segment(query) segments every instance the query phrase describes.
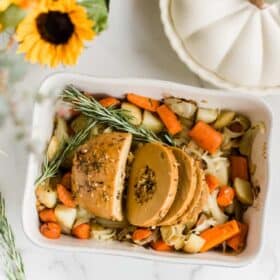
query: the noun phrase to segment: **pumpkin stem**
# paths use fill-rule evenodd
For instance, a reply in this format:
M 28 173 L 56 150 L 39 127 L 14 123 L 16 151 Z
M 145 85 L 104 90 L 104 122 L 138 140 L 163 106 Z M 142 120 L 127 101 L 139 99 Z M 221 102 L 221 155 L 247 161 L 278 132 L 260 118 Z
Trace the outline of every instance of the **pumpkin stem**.
M 264 0 L 250 0 L 251 3 L 255 5 L 259 8 L 262 9 L 264 6 Z

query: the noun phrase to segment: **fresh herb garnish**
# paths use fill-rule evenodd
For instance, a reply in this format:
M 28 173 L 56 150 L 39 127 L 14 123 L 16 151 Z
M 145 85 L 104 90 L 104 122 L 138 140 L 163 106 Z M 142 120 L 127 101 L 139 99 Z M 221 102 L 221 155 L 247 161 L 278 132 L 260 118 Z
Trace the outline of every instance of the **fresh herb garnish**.
M 72 86 L 68 86 L 62 93 L 62 97 L 65 102 L 71 103 L 74 109 L 89 117 L 94 119 L 99 123 L 109 126 L 119 131 L 123 131 L 133 134 L 135 141 L 148 142 L 163 142 L 165 143 L 167 139 L 164 140 L 158 137 L 155 133 L 150 130 L 141 127 L 137 127 L 133 125 L 129 122 L 129 119 L 134 118 L 125 110 L 113 107 L 105 108 L 95 99 L 82 93 L 81 91 Z M 172 142 L 168 139 L 170 143 Z
M 79 131 L 77 134 L 70 138 L 64 149 L 63 149 L 59 152 L 58 153 L 53 160 L 49 161 L 48 160 L 46 156 L 42 167 L 42 174 L 36 179 L 35 184 L 39 184 L 43 182 L 47 179 L 53 177 L 57 174 L 58 170 L 65 158 L 68 153 L 69 152 L 76 148 L 86 139 L 90 132 L 92 128 L 96 125 L 96 121 L 92 121 L 85 129 Z
M 24 267 L 22 259 L 20 253 L 16 249 L 14 235 L 6 217 L 5 204 L 4 198 L 0 192 L 0 231 L 1 259 L 7 279 L 12 280 L 24 280 L 25 278 Z

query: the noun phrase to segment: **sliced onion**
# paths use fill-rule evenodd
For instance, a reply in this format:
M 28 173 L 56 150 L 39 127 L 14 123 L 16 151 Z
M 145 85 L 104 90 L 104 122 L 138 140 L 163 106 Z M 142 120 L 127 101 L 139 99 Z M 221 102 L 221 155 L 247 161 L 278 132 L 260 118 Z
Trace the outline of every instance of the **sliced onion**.
M 208 204 L 209 210 L 214 219 L 217 223 L 217 224 L 221 224 L 225 223 L 228 219 L 228 216 L 224 214 L 224 213 L 220 208 L 217 203 L 217 197 L 219 190 L 217 190 L 219 189 L 215 190 L 209 195 L 208 200 Z

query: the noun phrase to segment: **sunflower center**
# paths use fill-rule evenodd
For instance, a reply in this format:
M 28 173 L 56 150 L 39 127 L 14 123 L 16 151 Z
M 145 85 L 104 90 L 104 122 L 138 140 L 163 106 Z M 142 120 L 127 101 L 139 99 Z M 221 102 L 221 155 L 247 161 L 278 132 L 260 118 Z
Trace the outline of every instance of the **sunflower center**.
M 67 13 L 64 13 L 55 11 L 51 11 L 47 13 L 41 13 L 36 19 L 36 24 L 39 32 L 41 36 L 44 40 L 56 45 L 60 44 L 64 44 L 68 42 L 74 31 L 74 26 L 69 17 Z

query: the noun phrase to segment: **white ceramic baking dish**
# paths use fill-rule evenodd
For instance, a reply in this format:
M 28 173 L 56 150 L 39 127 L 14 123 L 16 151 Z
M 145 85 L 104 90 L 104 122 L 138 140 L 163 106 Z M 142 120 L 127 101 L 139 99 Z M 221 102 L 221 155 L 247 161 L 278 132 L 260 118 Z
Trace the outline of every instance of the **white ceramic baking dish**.
M 170 95 L 194 100 L 200 105 L 206 107 L 229 108 L 249 116 L 253 123 L 260 121 L 264 121 L 266 129 L 264 134 L 258 134 L 253 146 L 253 161 L 257 167 L 253 181 L 258 183 L 262 189 L 255 207 L 250 208 L 245 215 L 245 219 L 250 228 L 246 250 L 239 255 L 224 255 L 218 252 L 210 252 L 202 254 L 191 255 L 180 253 L 162 253 L 149 249 L 142 248 L 132 244 L 113 241 L 78 240 L 72 237 L 64 236 L 58 240 L 50 240 L 43 237 L 38 230 L 39 226 L 38 218 L 35 206 L 34 182 L 39 173 L 42 159 L 32 154 L 29 159 L 23 206 L 23 225 L 25 233 L 35 244 L 52 249 L 108 254 L 188 264 L 200 264 L 232 266 L 233 267 L 245 265 L 252 261 L 259 253 L 263 244 L 264 234 L 263 236 L 266 201 L 269 188 L 269 177 L 270 137 L 272 125 L 272 113 L 266 104 L 256 97 L 246 96 L 235 93 L 197 88 L 165 81 L 130 79 L 104 79 L 81 75 L 60 73 L 49 77 L 42 84 L 39 90 L 40 96 L 52 96 L 36 104 L 34 109 L 33 118 L 32 138 L 38 145 L 38 150 L 42 155 L 52 130 L 56 98 L 66 85 L 72 84 L 87 92 L 98 93 L 105 93 L 117 97 L 122 97 L 127 92 L 133 92 L 159 99 L 166 95 Z

